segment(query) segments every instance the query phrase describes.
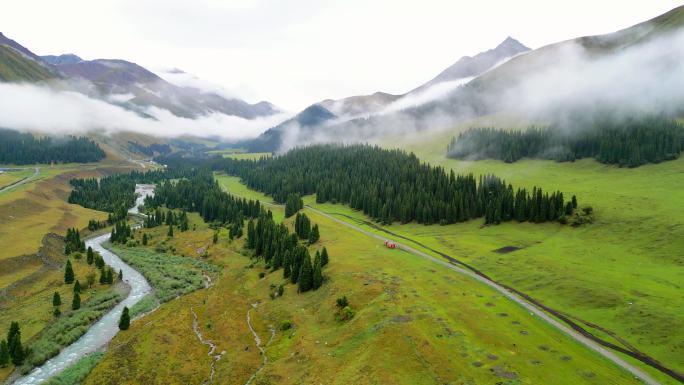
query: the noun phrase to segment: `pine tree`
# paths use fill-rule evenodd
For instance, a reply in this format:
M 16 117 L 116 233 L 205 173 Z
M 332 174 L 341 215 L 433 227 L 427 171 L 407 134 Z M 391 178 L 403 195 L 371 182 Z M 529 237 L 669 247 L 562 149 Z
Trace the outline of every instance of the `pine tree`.
M 309 244 L 312 244 L 318 241 L 320 237 L 319 233 L 319 229 L 317 224 L 315 224 L 312 228 L 309 235 Z
M 145 234 L 147 233 L 143 234 L 142 241 L 142 245 L 147 245 L 148 241 L 147 234 Z
M 10 361 L 10 355 L 7 343 L 4 339 L 0 341 L 0 368 L 4 368 L 7 367 Z
M 70 284 L 74 282 L 74 273 L 70 260 L 67 260 L 65 269 L 64 282 L 68 284 Z
M 120 268 L 118 275 L 118 281 L 122 281 L 123 279 L 123 273 L 121 269 Z
M 59 307 L 54 307 L 53 312 L 53 316 L 55 317 L 59 317 L 61 314 L 61 309 L 60 311 Z
M 9 354 L 11 358 L 12 363 L 16 366 L 23 364 L 25 356 L 24 348 L 23 348 L 21 340 L 21 333 L 20 328 L 18 322 L 14 321 L 15 322 L 11 322 L 10 329 L 8 333 L 7 342 Z
M 218 241 L 218 234 L 216 231 L 213 236 L 213 244 L 216 244 Z
M 173 231 L 173 226 L 171 225 L 170 224 L 168 230 L 167 235 L 168 237 L 172 237 L 174 236 Z
M 98 269 L 103 269 L 105 265 L 104 259 L 103 259 L 99 254 L 95 256 L 95 264 Z
M 317 290 L 322 284 L 323 280 L 321 269 L 321 264 L 320 259 L 319 259 L 315 261 L 314 265 L 312 282 L 312 286 L 313 290 Z
M 107 273 L 106 269 L 101 269 L 100 272 L 99 283 L 102 284 L 106 284 L 107 282 Z
M 81 305 L 81 301 L 79 293 L 74 293 L 74 296 L 72 302 L 72 310 L 77 310 L 79 309 Z
M 76 280 L 74 284 L 73 291 L 75 293 L 81 293 L 81 286 L 79 280 Z
M 119 323 L 119 329 L 121 330 L 125 330 L 129 329 L 130 324 L 130 320 L 129 311 L 128 307 L 124 307 L 124 308 L 121 315 Z
M 313 270 L 311 260 L 309 255 L 307 254 L 303 259 L 300 272 L 298 278 L 299 292 L 305 292 L 311 290 L 313 286 Z
M 329 260 L 327 249 L 324 247 L 323 246 L 321 253 L 321 267 L 325 266 L 328 264 Z
M 55 292 L 53 295 L 53 301 L 52 299 L 53 306 L 55 306 L 56 307 L 61 305 L 61 298 L 58 292 Z
M 88 265 L 92 265 L 94 261 L 94 253 L 92 247 L 89 246 L 87 250 L 87 261 Z

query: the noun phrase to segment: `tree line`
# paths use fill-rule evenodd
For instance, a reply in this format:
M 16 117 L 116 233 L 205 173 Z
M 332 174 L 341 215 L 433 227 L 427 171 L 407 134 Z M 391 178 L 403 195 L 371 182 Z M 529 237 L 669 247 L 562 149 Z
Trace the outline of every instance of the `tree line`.
M 621 167 L 636 167 L 648 163 L 657 163 L 678 158 L 684 142 L 684 128 L 680 122 L 660 116 L 649 116 L 640 118 L 622 119 L 599 119 L 590 123 L 582 124 L 581 128 L 567 129 L 557 125 L 546 127 L 530 127 L 525 130 L 499 130 L 491 128 L 472 128 L 453 138 L 447 147 L 447 156 L 456 159 L 495 159 L 511 163 L 523 158 L 534 158 L 561 161 L 572 161 L 583 158 L 592 157 L 602 163 L 619 165 Z
M 484 217 L 488 224 L 511 220 L 540 222 L 562 220 L 564 216 L 572 214 L 562 193 L 556 192 L 549 194 L 536 187 L 531 190 L 517 189 L 496 176 L 458 175 L 441 167 L 436 167 L 420 162 L 416 156 L 400 150 L 390 150 L 368 145 L 316 145 L 292 150 L 281 156 L 251 160 L 223 159 L 214 164 L 229 174 L 239 176 L 250 188 L 270 194 L 276 202 L 285 203 L 294 194 L 299 196 L 316 193 L 316 202 L 346 203 L 383 223 L 415 221 L 426 224 L 449 224 Z
M 68 163 L 72 162 L 79 163 L 95 162 L 104 158 L 105 154 L 98 144 L 86 137 L 69 136 L 64 138 L 55 138 L 47 136 L 35 137 L 31 134 L 0 128 L 0 164 L 13 164 L 58 163 Z

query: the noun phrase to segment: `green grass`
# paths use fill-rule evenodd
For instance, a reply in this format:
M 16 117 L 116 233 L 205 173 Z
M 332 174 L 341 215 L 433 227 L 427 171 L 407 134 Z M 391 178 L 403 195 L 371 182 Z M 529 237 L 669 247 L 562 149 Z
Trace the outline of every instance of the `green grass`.
M 246 150 L 240 149 L 228 149 L 226 150 L 215 150 L 207 151 L 208 154 L 215 155 L 220 155 L 225 158 L 242 159 L 258 159 L 262 157 L 269 157 L 273 154 L 269 152 L 259 153 L 248 153 L 244 151 Z
M 85 356 L 77 361 L 77 362 L 57 375 L 49 379 L 45 384 L 48 385 L 80 385 L 87 376 L 100 361 L 104 355 L 104 352 L 95 352 Z
M 69 345 L 86 333 L 92 323 L 100 318 L 124 298 L 128 289 L 122 286 L 93 295 L 77 310 L 67 312 L 65 308 L 69 308 L 69 304 L 63 304 L 62 309 L 65 313 L 43 330 L 29 345 L 31 352 L 25 365 L 21 370 L 27 373 L 31 368 L 39 366 L 49 359 L 57 355 L 61 349 Z M 62 301 L 66 302 L 67 298 Z
M 667 365 L 681 370 L 684 365 L 684 352 L 681 342 L 684 338 L 684 299 L 681 295 L 680 282 L 684 282 L 681 255 L 684 243 L 684 160 L 644 166 L 636 169 L 621 169 L 600 164 L 592 160 L 564 163 L 525 160 L 512 164 L 494 161 L 464 162 L 449 160 L 433 153 L 421 157 L 459 172 L 493 173 L 516 185 L 541 186 L 547 189 L 557 188 L 567 194 L 577 194 L 581 206 L 590 205 L 596 209 L 596 223 L 579 229 L 555 224 L 508 223 L 497 226 L 483 226 L 480 220 L 448 226 L 426 226 L 413 223 L 404 225 L 395 224 L 384 228 L 471 264 L 498 280 L 524 291 L 547 305 L 610 330 Z M 305 197 L 305 203 L 382 235 L 362 222 L 370 219 L 344 205 L 316 204 L 313 196 Z M 255 192 L 247 193 L 235 185 L 240 184 L 239 178 L 222 176 L 220 182 L 239 195 L 255 196 Z M 522 248 L 506 255 L 493 251 L 506 246 Z M 673 380 L 650 371 L 665 383 Z M 611 340 L 609 335 L 594 329 L 596 334 Z
M 281 222 L 284 218 L 284 211 L 283 206 L 275 205 L 275 203 L 271 197 L 257 191 L 252 190 L 242 183 L 241 183 L 239 178 L 234 177 L 220 173 L 216 173 L 215 178 L 223 189 L 228 192 L 237 196 L 249 199 L 257 200 L 266 205 L 265 208 L 270 209 L 273 213 L 273 217 L 276 222 Z
M 28 81 L 32 82 L 46 80 L 56 77 L 45 67 L 32 60 L 25 57 L 20 53 L 9 47 L 4 45 L 0 45 L 0 79 L 7 81 Z
M 110 244 L 103 245 L 119 256 L 127 263 L 143 274 L 153 287 L 156 298 L 161 304 L 177 297 L 194 291 L 204 286 L 203 271 L 213 273 L 218 272 L 217 268 L 208 263 L 195 259 L 171 254 L 155 252 L 141 247 L 123 247 Z
M 13 171 L 9 172 L 7 171 L 0 173 L 0 189 L 18 182 L 33 175 L 35 171 L 32 169 L 21 169 L 23 170 Z
M 187 383 L 199 383 L 208 378 L 210 359 L 206 355 L 207 350 L 188 329 L 192 323 L 191 306 L 197 314 L 203 335 L 218 344 L 218 351 L 226 350 L 225 356 L 216 363 L 216 378 L 223 383 L 244 383 L 259 366 L 261 359 L 246 324 L 245 315 L 255 302 L 260 305 L 251 312 L 252 321 L 264 344 L 270 336 L 269 324 L 276 328 L 286 319 L 295 326 L 286 332 L 278 331 L 267 351 L 269 362 L 255 383 L 299 384 L 304 383 L 373 384 L 495 383 L 614 384 L 637 383 L 629 375 L 530 315 L 525 310 L 486 286 L 434 263 L 401 251 L 384 248 L 380 242 L 307 210 L 313 222 L 321 226 L 321 241 L 312 248 L 327 246 L 332 260 L 323 273 L 328 278 L 320 290 L 299 295 L 295 285 L 286 284 L 284 297 L 270 299 L 273 289 L 283 283 L 282 270 L 270 272 L 244 254 L 242 239 L 230 242 L 223 234 L 216 245 L 210 241 L 214 231 L 197 221 L 197 230 L 177 234 L 166 243 L 185 255 L 192 255 L 199 246 L 208 244 L 209 260 L 223 267 L 222 275 L 211 289 L 198 291 L 165 304 L 113 340 L 105 357 L 87 379 L 86 384 Z M 336 317 L 335 298 L 346 295 L 357 315 L 350 321 L 341 323 Z M 152 235 L 151 252 L 163 235 L 164 228 L 144 229 Z

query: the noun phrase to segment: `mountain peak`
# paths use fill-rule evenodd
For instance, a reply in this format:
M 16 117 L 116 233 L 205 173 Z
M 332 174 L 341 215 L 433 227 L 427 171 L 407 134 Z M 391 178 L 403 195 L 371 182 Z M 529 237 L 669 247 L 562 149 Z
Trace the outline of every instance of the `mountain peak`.
M 70 54 L 52 55 L 45 55 L 40 57 L 48 63 L 54 65 L 69 64 L 78 63 L 84 60 L 78 56 L 74 54 L 68 53 Z
M 530 49 L 518 41 L 510 36 L 508 36 L 505 40 L 498 45 L 494 50 L 501 51 L 499 50 L 514 51 L 526 51 L 530 50 Z

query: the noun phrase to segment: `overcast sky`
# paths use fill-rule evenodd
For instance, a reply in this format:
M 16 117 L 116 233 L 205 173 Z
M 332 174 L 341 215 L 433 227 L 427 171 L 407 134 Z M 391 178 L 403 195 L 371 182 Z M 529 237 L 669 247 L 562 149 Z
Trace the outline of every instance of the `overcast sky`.
M 86 59 L 117 58 L 129 60 L 155 70 L 176 67 L 222 86 L 239 96 L 251 101 L 267 100 L 288 110 L 295 111 L 320 100 L 382 91 L 401 94 L 425 82 L 464 55 L 472 55 L 495 46 L 509 35 L 532 48 L 580 36 L 611 32 L 654 17 L 682 4 L 670 0 L 623 1 L 582 0 L 568 1 L 509 0 L 493 1 L 426 0 L 414 1 L 388 0 L 280 0 L 59 0 L 23 0 L 6 2 L 0 15 L 0 31 L 39 54 L 74 53 Z

